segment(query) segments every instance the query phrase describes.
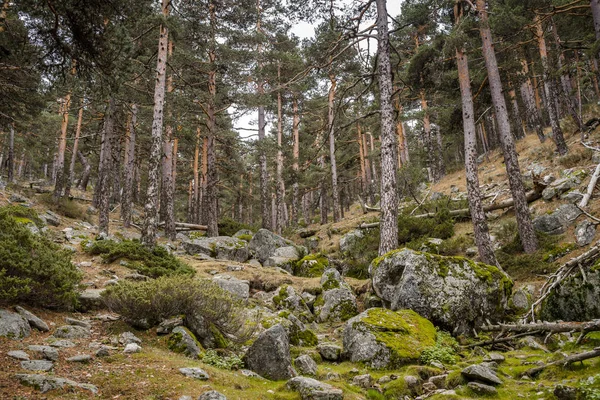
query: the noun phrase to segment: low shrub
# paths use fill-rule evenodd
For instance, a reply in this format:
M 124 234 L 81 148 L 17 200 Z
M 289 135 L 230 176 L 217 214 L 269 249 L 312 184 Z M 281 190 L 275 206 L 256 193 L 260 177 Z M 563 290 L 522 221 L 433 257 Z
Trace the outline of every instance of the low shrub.
M 245 224 L 241 223 L 230 218 L 224 218 L 218 222 L 219 235 L 226 236 L 232 236 L 238 231 L 243 229 L 247 229 L 252 231 L 256 231 L 255 227 Z
M 40 200 L 53 211 L 59 214 L 69 218 L 83 220 L 87 220 L 88 216 L 85 209 L 75 201 L 67 198 L 62 198 L 57 201 L 59 202 L 54 201 L 51 193 L 45 193 L 40 196 Z
M 400 244 L 404 244 L 424 237 L 431 238 L 448 239 L 454 235 L 454 221 L 447 208 L 441 208 L 435 211 L 436 215 L 431 218 L 416 218 L 410 215 L 400 214 L 398 218 L 398 235 Z
M 343 261 L 346 266 L 346 276 L 359 279 L 367 279 L 369 276 L 368 271 L 368 267 L 372 260 L 378 257 L 378 252 L 380 237 L 380 230 L 378 227 L 365 230 L 363 230 L 363 236 L 355 239 L 347 252 L 343 256 Z
M 440 255 L 449 256 L 464 255 L 469 247 L 474 246 L 474 241 L 472 237 L 464 235 L 459 235 L 445 240 L 438 246 L 438 250 Z
M 203 363 L 214 366 L 221 369 L 230 370 L 238 370 L 244 367 L 244 363 L 240 357 L 234 354 L 230 355 L 225 355 L 221 356 L 217 351 L 213 350 L 207 350 L 202 359 Z
M 421 354 L 420 361 L 425 364 L 430 364 L 435 361 L 450 365 L 454 364 L 458 361 L 457 350 L 459 346 L 457 342 L 449 333 L 442 331 L 438 331 L 436 335 L 436 345 L 425 348 Z
M 192 315 L 202 317 L 208 326 L 213 325 L 224 334 L 246 340 L 245 332 L 248 328 L 245 310 L 241 301 L 236 298 L 213 282 L 208 280 L 200 280 L 181 275 L 177 276 L 166 276 L 144 282 L 121 281 L 116 285 L 110 287 L 102 294 L 105 304 L 113 311 L 124 317 L 125 321 L 144 321 L 149 326 L 154 326 L 163 320 L 178 315 Z
M 126 266 L 146 275 L 155 278 L 162 276 L 179 275 L 191 275 L 195 274 L 195 270 L 172 255 L 164 247 L 156 246 L 149 249 L 136 240 L 124 240 L 119 242 L 111 240 L 98 240 L 83 246 L 87 253 L 93 255 L 100 255 L 105 263 L 111 263 L 120 259 L 126 259 L 133 262 Z
M 19 206 L 0 207 L 0 303 L 8 304 L 20 302 L 25 302 L 30 305 L 52 308 L 70 308 L 75 305 L 77 297 L 77 287 L 82 275 L 71 262 L 70 253 L 64 250 L 43 235 L 32 234 L 25 225 L 31 222 L 42 224 L 33 211 Z

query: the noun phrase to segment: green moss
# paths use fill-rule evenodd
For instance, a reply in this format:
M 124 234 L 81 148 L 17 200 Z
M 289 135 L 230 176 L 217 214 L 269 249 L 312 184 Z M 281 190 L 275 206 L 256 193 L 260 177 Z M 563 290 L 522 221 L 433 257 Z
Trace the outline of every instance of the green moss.
M 220 331 L 214 324 L 210 324 L 209 326 L 209 330 L 212 335 L 215 342 L 215 346 L 216 348 L 225 349 L 229 346 L 229 342 L 227 340 Z
M 273 301 L 276 306 L 281 306 L 284 300 L 289 296 L 287 292 L 288 285 L 284 285 L 282 286 L 281 286 L 278 294 L 273 297 Z
M 290 344 L 295 346 L 299 346 L 312 347 L 318 345 L 318 339 L 316 335 L 312 330 L 308 329 L 303 330 L 293 329 L 290 333 Z
M 325 280 L 322 284 L 323 291 L 340 288 L 340 283 L 335 277 L 335 273 L 333 272 L 329 272 L 331 273 L 328 273 Z
M 329 260 L 325 256 L 320 253 L 316 254 L 311 254 L 306 256 L 300 260 L 296 262 L 293 268 L 294 275 L 298 276 L 307 277 L 318 277 L 322 275 L 324 271 L 328 268 L 329 264 Z
M 346 321 L 351 318 L 358 314 L 358 311 L 355 303 L 350 300 L 345 300 L 338 304 L 334 312 L 338 315 L 341 321 Z
M 253 238 L 253 236 L 249 234 L 243 234 L 238 236 L 239 239 L 248 242 Z

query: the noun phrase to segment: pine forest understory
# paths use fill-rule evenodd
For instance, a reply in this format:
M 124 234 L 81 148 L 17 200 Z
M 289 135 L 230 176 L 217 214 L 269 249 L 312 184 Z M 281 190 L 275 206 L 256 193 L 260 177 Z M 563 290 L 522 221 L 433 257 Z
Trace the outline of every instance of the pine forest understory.
M 69 0 L 1 0 L 0 13 L 0 399 L 189 399 L 370 400 L 516 398 L 573 400 L 600 399 L 600 239 L 596 237 L 600 215 L 600 0 Z

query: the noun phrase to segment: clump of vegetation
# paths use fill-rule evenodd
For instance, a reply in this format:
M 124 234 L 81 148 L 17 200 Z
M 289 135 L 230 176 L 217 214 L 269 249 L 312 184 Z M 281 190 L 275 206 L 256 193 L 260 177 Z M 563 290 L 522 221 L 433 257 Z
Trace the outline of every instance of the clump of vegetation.
M 243 229 L 247 229 L 252 231 L 256 231 L 256 227 L 241 223 L 230 218 L 224 218 L 218 222 L 218 226 L 219 234 L 223 236 L 233 236 L 237 232 Z
M 454 235 L 454 219 L 450 216 L 448 208 L 441 208 L 436 210 L 435 216 L 431 218 L 416 218 L 410 215 L 400 214 L 398 218 L 398 231 L 399 243 L 403 244 L 423 238 L 431 238 L 448 239 Z
M 582 399 L 595 400 L 600 400 L 600 374 L 596 374 L 598 375 L 591 376 L 586 379 L 581 380 L 579 384 L 580 395 Z
M 109 240 L 100 240 L 87 244 L 84 248 L 87 253 L 93 255 L 100 255 L 105 263 L 111 263 L 120 259 L 126 259 L 133 262 L 127 265 L 127 266 L 145 275 L 155 278 L 162 276 L 179 275 L 193 275 L 195 270 L 172 255 L 163 247 L 157 246 L 149 249 L 136 240 L 124 240 L 120 242 Z
M 244 367 L 243 360 L 238 356 L 234 354 L 221 356 L 217 351 L 213 350 L 207 350 L 202 359 L 203 363 L 214 366 L 221 369 L 230 370 L 238 370 Z
M 438 331 L 436 335 L 436 345 L 424 349 L 420 357 L 420 361 L 425 364 L 430 364 L 435 361 L 445 364 L 455 364 L 458 360 L 457 351 L 459 347 L 458 342 L 448 333 L 444 331 Z
M 593 151 L 589 149 L 586 148 L 582 149 L 576 149 L 572 150 L 567 154 L 558 158 L 558 163 L 562 166 L 566 168 L 571 168 L 579 166 L 588 162 L 592 160 Z
M 457 235 L 459 236 L 449 238 L 449 239 L 443 241 L 438 247 L 438 251 L 440 255 L 451 256 L 461 255 L 465 254 L 468 248 L 474 246 L 474 241 L 472 237 L 464 235 Z
M 294 266 L 294 276 L 311 277 L 318 277 L 322 275 L 325 270 L 329 265 L 329 261 L 326 256 L 325 256 L 320 253 L 316 254 L 311 254 L 304 257 L 296 262 Z
M 368 271 L 368 267 L 372 260 L 378 257 L 378 252 L 380 236 L 380 231 L 378 227 L 362 231 L 364 236 L 355 238 L 350 247 L 350 250 L 343 255 L 343 260 L 347 267 L 346 276 L 361 279 L 367 279 L 369 276 Z
M 67 198 L 62 198 L 57 201 L 59 202 L 54 201 L 51 193 L 45 193 L 40 196 L 40 200 L 50 209 L 58 214 L 62 215 L 69 218 L 83 220 L 87 220 L 88 216 L 84 208 L 75 201 Z
M 231 336 L 245 339 L 248 327 L 245 310 L 241 301 L 237 299 L 210 280 L 198 280 L 185 276 L 170 276 L 144 282 L 121 281 L 116 285 L 109 287 L 102 295 L 107 306 L 113 311 L 124 317 L 128 321 L 145 321 L 148 326 L 154 326 L 163 320 L 177 315 L 191 315 L 202 318 L 208 326 L 214 326 L 222 333 Z
M 52 308 L 69 308 L 75 305 L 77 298 L 77 287 L 82 275 L 71 262 L 70 253 L 62 249 L 43 235 L 37 235 L 30 232 L 25 225 L 32 222 L 38 224 L 42 224 L 33 210 L 18 206 L 0 207 L 0 303 L 7 304 L 21 302 L 26 302 L 31 305 Z

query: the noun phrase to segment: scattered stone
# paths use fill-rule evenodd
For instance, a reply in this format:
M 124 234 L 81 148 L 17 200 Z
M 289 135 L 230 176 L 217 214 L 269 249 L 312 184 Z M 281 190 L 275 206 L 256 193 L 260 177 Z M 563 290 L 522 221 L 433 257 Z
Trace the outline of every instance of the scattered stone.
M 495 387 L 478 382 L 469 382 L 467 385 L 472 391 L 479 395 L 485 395 L 483 396 L 491 395 L 495 395 L 497 394 L 497 390 Z
M 71 357 L 67 358 L 66 361 L 71 362 L 83 363 L 87 363 L 91 361 L 92 359 L 91 355 L 83 354 L 85 355 L 78 355 Z
M 352 250 L 355 243 L 364 237 L 364 233 L 363 233 L 362 229 L 356 229 L 349 232 L 342 236 L 339 241 L 339 246 L 341 254 L 346 254 Z
M 500 363 L 505 361 L 505 357 L 502 354 L 493 352 L 484 357 L 484 361 L 489 362 L 491 362 Z
M 156 331 L 158 335 L 163 335 L 170 334 L 173 330 L 175 327 L 182 326 L 184 321 L 183 322 L 183 318 L 179 317 L 174 317 L 176 318 L 167 319 L 162 321 L 157 328 Z
M 244 267 L 240 265 L 229 265 L 226 267 L 227 271 L 232 272 L 244 271 Z
M 411 310 L 394 311 L 380 308 L 371 308 L 347 321 L 343 334 L 343 356 L 347 358 L 352 362 L 363 362 L 373 368 L 392 368 L 399 365 L 418 360 L 423 350 L 427 347 L 435 345 L 436 331 L 432 323 Z
M 557 385 L 554 389 L 553 393 L 555 397 L 559 400 L 576 400 L 578 397 L 578 392 L 576 388 L 564 385 Z
M 37 356 L 47 360 L 53 361 L 57 361 L 59 357 L 58 351 L 55 347 L 42 345 L 30 345 L 27 349 Z
M 371 388 L 373 385 L 373 379 L 371 375 L 369 374 L 365 374 L 361 375 L 358 375 L 353 378 L 352 383 L 357 386 L 362 388 L 365 389 Z
M 419 387 L 420 383 L 420 379 L 417 377 L 410 375 L 405 375 L 404 378 L 404 384 L 405 382 L 407 388 L 413 391 Z
M 265 379 L 261 377 L 261 376 L 254 372 L 250 370 L 246 369 L 241 369 L 240 372 L 243 376 L 253 378 Z
M 54 337 L 59 338 L 66 339 L 70 339 L 89 338 L 91 333 L 89 329 L 81 326 L 69 325 L 65 325 L 56 329 L 53 335 Z
M 188 377 L 200 380 L 207 380 L 209 379 L 209 375 L 203 370 L 199 368 L 193 367 L 189 367 L 191 368 L 181 368 L 180 367 L 179 372 L 185 376 Z
M 77 388 L 90 391 L 94 395 L 98 393 L 98 389 L 95 385 L 78 383 L 68 379 L 53 376 L 49 376 L 38 374 L 16 374 L 15 376 L 22 384 L 36 388 L 42 393 L 45 393 L 51 390 L 62 389 L 66 387 Z
M 317 365 L 315 361 L 308 355 L 301 355 L 294 360 L 294 364 L 297 371 L 302 375 L 315 376 L 317 371 Z
M 341 379 L 341 377 L 339 373 L 332 372 L 328 372 L 326 375 L 326 376 L 325 380 L 332 381 L 340 381 Z
M 141 344 L 142 340 L 140 339 L 131 332 L 123 332 L 118 338 L 118 343 L 122 345 L 125 345 L 133 343 L 137 344 Z
M 4 309 L 0 309 L 0 336 L 6 337 L 10 339 L 21 339 L 29 336 L 31 332 L 31 328 L 29 322 L 24 317 L 19 314 L 10 312 L 10 311 Z
M 273 380 L 279 380 L 288 379 L 296 375 L 296 373 L 291 364 L 289 341 L 288 335 L 282 325 L 278 324 L 262 332 L 259 336 L 248 350 L 244 356 L 244 361 L 247 367 L 251 370 L 266 378 Z
M 135 343 L 130 343 L 125 346 L 124 353 L 128 354 L 137 353 L 141 351 L 142 350 L 141 346 Z
M 60 225 L 61 221 L 60 217 L 55 213 L 49 210 L 46 210 L 44 214 L 40 215 L 40 218 L 45 221 L 47 225 L 55 226 L 56 227 Z
M 106 357 L 110 355 L 110 350 L 109 346 L 108 346 L 102 345 L 104 346 L 100 346 L 95 353 L 95 356 L 98 357 Z
M 577 244 L 581 247 L 585 246 L 592 243 L 596 233 L 596 225 L 587 219 L 576 226 L 575 231 L 575 235 Z
M 93 266 L 92 262 L 88 261 L 84 261 L 79 263 L 79 267 L 88 268 Z
M 441 374 L 443 375 L 438 375 L 430 377 L 427 381 L 435 385 L 436 389 L 445 389 L 446 387 L 446 380 L 448 376 L 448 374 Z
M 21 361 L 21 367 L 24 369 L 32 371 L 44 371 L 42 372 L 48 371 L 52 369 L 54 365 L 52 361 L 44 360 L 28 360 L 24 361 Z
M 217 237 L 204 237 L 196 239 L 187 239 L 182 242 L 183 247 L 188 254 L 192 255 L 199 254 L 203 254 L 214 258 L 240 262 L 245 262 L 249 257 L 248 242 L 240 239 L 227 236 L 219 236 Z
M 254 267 L 262 267 L 262 265 L 258 260 L 254 259 L 251 259 L 246 262 L 246 263 Z
M 25 352 L 20 350 L 16 350 L 14 351 L 10 351 L 6 354 L 9 356 L 15 359 L 23 361 L 26 361 L 30 359 L 29 355 Z
M 341 358 L 342 348 L 335 344 L 331 343 L 322 343 L 317 346 L 317 350 L 323 359 L 330 361 L 337 361 Z
M 551 200 L 557 195 L 557 191 L 554 187 L 548 186 L 542 192 L 542 198 L 547 201 L 549 201 Z
M 228 292 L 229 292 L 237 297 L 242 300 L 247 301 L 249 297 L 249 282 L 245 280 L 241 280 L 227 275 L 223 275 L 214 278 L 213 281 L 223 289 Z
M 43 320 L 24 308 L 19 306 L 15 306 L 15 310 L 24 318 L 26 319 L 30 326 L 30 327 L 38 330 L 42 332 L 49 332 L 49 327 Z
M 475 327 L 479 327 L 487 321 L 496 322 L 503 318 L 513 283 L 510 277 L 497 267 L 471 261 L 462 257 L 450 257 L 418 252 L 408 249 L 403 249 L 388 253 L 369 266 L 373 288 L 379 297 L 390 304 L 391 310 L 406 309 L 417 310 L 421 316 L 430 320 L 437 325 L 456 334 L 471 335 Z
M 584 195 L 578 190 L 573 190 L 568 192 L 561 195 L 561 199 L 564 200 L 568 201 L 570 203 L 578 203 L 582 200 Z
M 358 309 L 355 297 L 351 290 L 345 287 L 344 287 L 327 290 L 314 302 L 314 312 L 319 322 L 338 322 L 347 320 L 358 314 Z
M 302 297 L 298 295 L 293 287 L 289 285 L 282 285 L 277 291 L 277 295 L 273 297 L 273 302 L 278 309 L 286 309 L 298 315 L 307 322 L 312 322 L 313 318 L 312 313 Z
M 384 385 L 390 382 L 391 382 L 391 380 L 390 376 L 386 375 L 385 375 L 381 377 L 377 380 L 377 383 L 380 385 Z
M 307 328 L 305 324 L 300 321 L 295 315 L 290 313 L 286 318 L 287 321 L 283 321 L 281 322 L 289 336 L 290 344 L 303 347 L 314 346 L 318 344 L 318 338 L 311 329 Z
M 87 289 L 80 293 L 78 300 L 78 305 L 77 310 L 82 312 L 86 312 L 103 309 L 105 308 L 105 305 L 101 295 L 106 289 Z
M 474 380 L 478 380 L 487 383 L 498 385 L 502 384 L 502 382 L 497 376 L 494 371 L 490 369 L 490 368 L 480 364 L 475 364 L 465 368 L 461 371 L 462 375 L 469 379 Z
M 525 312 L 529 310 L 533 302 L 532 295 L 530 288 L 527 286 L 516 290 L 512 295 L 512 305 L 514 309 L 521 312 Z
M 211 390 L 200 395 L 198 399 L 199 400 L 227 400 L 227 397 L 221 393 L 214 390 Z
M 437 388 L 435 384 L 431 382 L 425 382 L 422 384 L 422 388 L 425 393 L 430 393 L 437 390 Z
M 582 212 L 573 204 L 565 204 L 561 206 L 551 214 L 545 214 L 535 218 L 533 221 L 533 225 L 536 230 L 548 234 L 555 235 L 564 233 L 566 228 L 572 224 Z
M 181 326 L 176 326 L 173 330 L 168 342 L 169 349 L 177 353 L 181 353 L 191 358 L 198 359 L 203 351 L 200 344 L 190 331 Z
M 303 377 L 296 377 L 289 380 L 286 385 L 288 389 L 299 393 L 302 400 L 343 400 L 343 393 L 341 389 L 337 389 L 330 385 L 316 380 L 312 378 Z
M 148 276 L 137 273 L 129 273 L 131 274 L 127 274 L 122 278 L 124 279 L 132 281 L 141 282 L 148 281 L 150 278 Z
M 524 347 L 528 347 L 535 350 L 541 350 L 545 352 L 549 352 L 549 351 L 545 346 L 541 344 L 532 336 L 527 336 L 523 338 L 522 338 L 518 341 L 518 345 L 522 348 Z
M 83 327 L 89 329 L 91 329 L 92 326 L 90 322 L 81 320 L 73 319 L 75 318 L 66 317 L 65 320 L 66 323 L 70 325 Z
M 76 346 L 77 345 L 69 340 L 60 339 L 62 340 L 55 340 L 57 339 L 53 337 L 49 337 L 47 341 L 48 342 L 50 346 L 54 347 L 63 348 L 71 348 Z

